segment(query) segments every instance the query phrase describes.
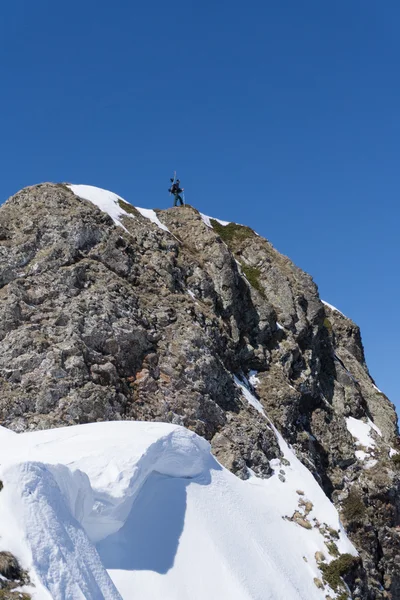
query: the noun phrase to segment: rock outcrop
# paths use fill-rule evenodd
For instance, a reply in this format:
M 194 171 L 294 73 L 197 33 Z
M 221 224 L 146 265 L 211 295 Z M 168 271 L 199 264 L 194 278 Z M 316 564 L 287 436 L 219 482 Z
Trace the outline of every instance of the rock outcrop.
M 349 583 L 355 597 L 371 600 L 385 598 L 400 599 L 400 469 L 397 458 L 398 430 L 394 406 L 375 386 L 366 366 L 359 328 L 337 310 L 321 301 L 314 280 L 248 227 L 205 219 L 191 206 L 158 211 L 157 216 L 169 231 L 162 229 L 130 205 L 120 200 L 122 228 L 114 223 L 112 218 L 62 184 L 43 184 L 22 190 L 0 207 L 0 424 L 18 431 L 113 419 L 157 420 L 181 424 L 208 439 L 218 460 L 242 479 L 252 472 L 261 477 L 271 476 L 270 460 L 281 455 L 268 418 L 281 432 L 341 512 L 344 524 L 361 555 L 362 565 Z M 260 407 L 250 404 L 242 391 L 247 388 L 259 399 Z M 355 432 L 366 431 L 367 445 Z

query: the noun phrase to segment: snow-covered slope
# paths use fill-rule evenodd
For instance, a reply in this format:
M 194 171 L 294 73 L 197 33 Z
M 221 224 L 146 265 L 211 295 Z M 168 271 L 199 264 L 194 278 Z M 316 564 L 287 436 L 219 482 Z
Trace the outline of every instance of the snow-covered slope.
M 69 189 L 76 195 L 89 201 L 96 205 L 102 211 L 107 213 L 113 219 L 115 224 L 120 226 L 126 230 L 121 220 L 122 216 L 132 217 L 132 214 L 128 212 L 124 209 L 123 204 L 130 205 L 125 200 L 113 192 L 93 186 L 85 185 L 68 185 Z M 160 222 L 154 210 L 137 207 L 134 207 L 140 214 L 154 223 L 161 229 L 168 231 L 168 228 Z
M 321 528 L 322 523 L 341 532 L 337 545 L 341 552 L 356 553 L 340 526 L 337 513 L 311 475 L 277 433 L 285 458 L 284 462 L 274 461 L 275 475 L 266 481 L 253 477 L 243 482 L 221 466 L 210 453 L 209 443 L 182 427 L 158 423 L 130 422 L 98 423 L 15 435 L 0 427 L 1 466 L 0 475 L 4 487 L 0 494 L 0 518 L 3 524 L 0 549 L 11 550 L 29 571 L 36 586 L 32 596 L 37 599 L 75 600 L 124 599 L 207 600 L 316 600 L 325 598 L 324 590 L 318 589 L 313 580 L 320 575 L 315 558 L 315 551 L 321 551 L 329 558 Z M 308 530 L 290 519 L 303 499 L 311 509 L 306 519 L 312 525 Z
M 122 216 L 132 217 L 131 213 L 126 211 L 121 203 L 129 204 L 122 198 L 113 192 L 93 186 L 85 185 L 78 185 L 72 184 L 68 186 L 74 194 L 91 202 L 103 211 L 107 213 L 114 220 L 115 224 L 120 226 L 126 230 L 121 220 Z M 155 211 L 151 209 L 142 208 L 135 206 L 134 208 L 144 217 L 148 219 L 155 224 L 161 229 L 165 231 L 170 231 L 159 219 Z M 202 220 L 208 227 L 212 228 L 210 220 L 212 217 L 200 213 Z M 218 219 L 213 219 L 224 226 L 229 225 L 229 222 Z

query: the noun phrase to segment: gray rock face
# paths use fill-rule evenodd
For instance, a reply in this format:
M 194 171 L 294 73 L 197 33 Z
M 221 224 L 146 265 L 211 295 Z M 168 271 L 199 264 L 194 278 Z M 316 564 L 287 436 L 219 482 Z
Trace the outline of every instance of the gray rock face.
M 281 455 L 269 423 L 246 399 L 233 376 L 248 384 L 250 371 L 257 371 L 258 383 L 254 391 L 272 422 L 284 435 L 342 513 L 342 518 L 362 557 L 364 570 L 353 586 L 361 599 L 400 598 L 400 511 L 398 462 L 388 455 L 399 439 L 394 407 L 374 385 L 366 366 L 359 328 L 339 312 L 322 303 L 313 280 L 249 228 L 231 224 L 225 227 L 213 221 L 210 229 L 191 206 L 159 211 L 158 216 L 171 232 L 163 231 L 130 206 L 122 220 L 126 229 L 116 226 L 110 217 L 63 185 L 45 184 L 24 189 L 0 207 L 0 424 L 17 431 L 112 419 L 165 420 L 188 427 L 209 440 L 219 461 L 240 477 L 247 478 L 250 469 L 263 478 L 271 475 L 270 460 Z M 376 444 L 369 459 L 357 459 L 355 440 L 345 425 L 347 417 L 372 421 L 383 435 L 372 431 Z

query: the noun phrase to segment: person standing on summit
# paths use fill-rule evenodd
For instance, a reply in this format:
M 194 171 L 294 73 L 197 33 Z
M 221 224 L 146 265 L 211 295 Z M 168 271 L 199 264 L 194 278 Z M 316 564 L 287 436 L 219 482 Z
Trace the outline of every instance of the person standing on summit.
M 182 198 L 180 194 L 184 191 L 184 188 L 180 188 L 180 181 L 178 178 L 175 182 L 174 179 L 171 179 L 172 184 L 171 188 L 168 191 L 174 195 L 174 206 L 176 207 L 179 200 L 181 207 L 184 203 Z

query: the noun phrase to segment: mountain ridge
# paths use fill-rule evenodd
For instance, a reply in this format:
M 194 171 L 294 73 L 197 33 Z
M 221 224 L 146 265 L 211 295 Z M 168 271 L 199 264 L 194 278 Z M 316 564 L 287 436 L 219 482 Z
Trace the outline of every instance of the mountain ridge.
M 98 188 L 60 184 L 41 184 L 22 190 L 0 207 L 0 413 L 2 424 L 18 432 L 109 419 L 158 420 L 185 426 L 210 441 L 215 458 L 243 480 L 254 474 L 265 479 L 273 475 L 271 461 L 282 458 L 276 437 L 254 404 L 247 402 L 241 385 L 250 392 L 339 509 L 347 529 L 362 558 L 365 570 L 358 596 L 365 599 L 400 597 L 400 580 L 396 564 L 400 556 L 398 532 L 400 508 L 398 504 L 399 477 L 395 459 L 398 435 L 396 412 L 386 396 L 376 388 L 366 365 L 359 328 L 341 313 L 320 300 L 314 280 L 248 227 L 211 219 L 191 207 L 152 211 L 136 208 L 116 195 L 108 196 L 108 214 L 98 209 L 98 197 L 112 192 L 92 192 Z M 355 516 L 343 508 L 355 492 L 361 503 Z M 369 427 L 364 444 L 359 441 L 361 426 L 347 420 L 351 418 Z

